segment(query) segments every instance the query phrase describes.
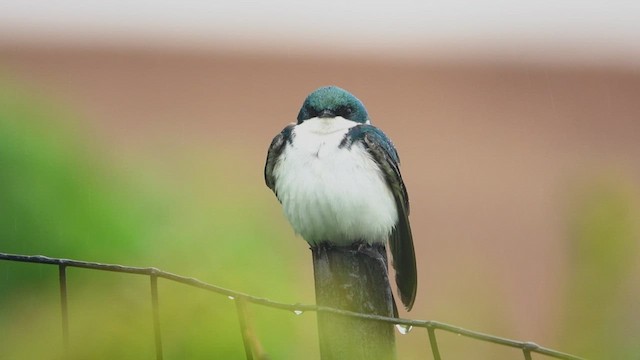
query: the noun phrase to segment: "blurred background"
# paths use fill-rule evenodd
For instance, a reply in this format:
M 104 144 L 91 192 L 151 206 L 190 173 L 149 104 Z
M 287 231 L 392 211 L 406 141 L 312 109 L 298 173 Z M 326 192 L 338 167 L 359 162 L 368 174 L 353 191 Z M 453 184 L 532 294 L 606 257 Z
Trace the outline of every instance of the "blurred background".
M 36 0 L 0 2 L 0 252 L 34 254 L 159 268 L 246 293 L 288 303 L 314 303 L 311 255 L 305 242 L 294 235 L 271 191 L 264 185 L 263 168 L 270 140 L 295 117 L 308 92 L 331 83 L 349 90 L 364 102 L 374 122 L 393 139 L 401 156 L 403 176 L 409 191 L 419 270 L 419 292 L 414 310 L 402 317 L 437 320 L 470 329 L 539 344 L 594 359 L 636 358 L 640 352 L 640 251 L 639 247 L 640 181 L 640 3 L 628 1 L 486 1 L 481 4 L 457 1 L 399 2 L 280 1 L 268 2 Z M 148 280 L 143 277 L 69 269 L 71 359 L 153 359 L 154 355 Z M 0 262 L 0 346 L 3 359 L 63 358 L 56 268 L 52 267 Z M 160 301 L 165 359 L 243 358 L 243 348 L 233 302 L 220 296 L 160 281 Z M 273 359 L 318 359 L 315 317 L 250 306 L 256 334 Z M 443 357 L 455 359 L 521 359 L 521 352 L 444 334 L 438 336 Z M 397 336 L 399 359 L 430 358 L 425 331 Z

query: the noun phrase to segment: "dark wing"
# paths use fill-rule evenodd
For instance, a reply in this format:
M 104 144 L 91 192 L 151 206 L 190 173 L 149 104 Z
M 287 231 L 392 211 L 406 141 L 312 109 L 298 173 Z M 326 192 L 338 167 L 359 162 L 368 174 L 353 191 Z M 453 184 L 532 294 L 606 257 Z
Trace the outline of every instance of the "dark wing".
M 273 171 L 276 164 L 286 145 L 286 143 L 291 141 L 292 131 L 295 124 L 290 124 L 281 131 L 272 141 L 268 151 L 264 172 L 265 180 L 267 186 L 275 193 L 275 182 L 276 180 Z
M 392 263 L 396 273 L 396 282 L 402 302 L 407 310 L 411 309 L 415 300 L 417 289 L 417 273 L 415 253 L 410 225 L 408 217 L 409 213 L 409 204 L 408 195 L 399 170 L 399 157 L 391 141 L 386 137 L 382 131 L 370 125 L 361 125 L 351 129 L 347 137 L 352 142 L 360 139 L 367 150 L 382 171 L 395 199 L 399 220 L 393 231 L 389 240 Z

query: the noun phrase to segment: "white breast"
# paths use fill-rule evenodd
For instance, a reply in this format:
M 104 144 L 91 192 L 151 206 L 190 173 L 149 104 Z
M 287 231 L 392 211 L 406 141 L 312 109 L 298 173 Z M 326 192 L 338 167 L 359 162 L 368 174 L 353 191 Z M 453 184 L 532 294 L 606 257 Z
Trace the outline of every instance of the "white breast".
M 276 192 L 281 202 L 286 216 L 296 232 L 312 245 L 326 240 L 339 245 L 345 245 L 359 240 L 371 243 L 385 242 L 399 219 L 394 198 L 379 168 L 361 144 L 356 143 L 350 149 L 338 147 L 348 129 L 358 124 L 338 116 L 337 118 L 318 118 L 310 119 L 295 127 L 292 133 L 292 144 L 287 144 L 274 170 Z

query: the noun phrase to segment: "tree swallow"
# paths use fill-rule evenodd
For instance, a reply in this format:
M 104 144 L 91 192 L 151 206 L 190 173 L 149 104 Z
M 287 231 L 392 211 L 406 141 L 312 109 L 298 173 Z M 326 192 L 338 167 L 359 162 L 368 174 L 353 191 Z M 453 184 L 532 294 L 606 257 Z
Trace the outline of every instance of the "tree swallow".
M 369 116 L 362 102 L 347 91 L 334 86 L 318 88 L 306 98 L 297 117 L 297 122 L 287 126 L 273 140 L 268 151 L 265 169 L 265 180 L 268 187 L 274 192 L 295 232 L 303 237 L 312 247 L 325 245 L 338 246 L 350 246 L 364 243 L 382 245 L 382 252 L 388 240 L 396 274 L 396 282 L 401 300 L 407 310 L 411 309 L 414 303 L 417 289 L 417 276 L 415 254 L 409 220 L 409 200 L 399 169 L 399 157 L 391 140 L 379 129 L 371 125 Z

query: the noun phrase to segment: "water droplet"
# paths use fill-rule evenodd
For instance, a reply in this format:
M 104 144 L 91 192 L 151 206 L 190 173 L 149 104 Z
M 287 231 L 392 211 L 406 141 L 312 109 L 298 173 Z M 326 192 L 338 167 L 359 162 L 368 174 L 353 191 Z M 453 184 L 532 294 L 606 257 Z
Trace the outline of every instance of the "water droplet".
M 294 314 L 296 315 L 300 315 L 304 313 L 304 311 L 302 310 L 295 309 L 297 310 L 293 310 Z
M 231 300 L 235 300 L 235 297 L 230 295 L 227 297 Z
M 405 335 L 409 333 L 413 328 L 414 327 L 410 325 L 400 324 L 396 324 L 395 326 L 400 334 Z

